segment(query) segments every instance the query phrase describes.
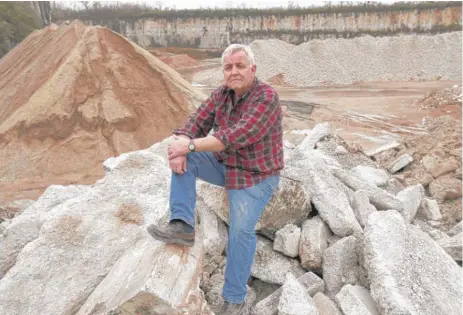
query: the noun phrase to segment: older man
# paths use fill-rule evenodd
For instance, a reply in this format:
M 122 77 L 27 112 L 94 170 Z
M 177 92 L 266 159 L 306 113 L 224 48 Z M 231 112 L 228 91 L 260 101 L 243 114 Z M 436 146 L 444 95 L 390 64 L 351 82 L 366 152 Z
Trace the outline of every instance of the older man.
M 256 247 L 255 227 L 264 209 L 278 186 L 280 178 L 280 171 L 283 167 L 282 126 L 282 111 L 277 92 L 270 86 L 262 82 L 255 76 L 256 70 L 253 54 L 249 46 L 232 44 L 223 52 L 222 59 L 224 84 L 213 91 L 210 96 L 189 119 L 183 128 L 174 130 L 176 138 L 169 146 L 168 153 L 170 165 L 172 170 L 170 204 L 170 221 L 167 227 L 157 227 L 152 225 L 147 229 L 153 237 L 164 242 L 193 246 L 195 237 L 194 231 L 195 223 L 196 181 L 197 177 L 212 184 L 225 187 L 228 193 L 230 213 L 229 232 L 225 281 L 222 294 L 225 302 L 220 314 L 234 315 L 239 314 L 243 307 L 246 295 L 246 285 L 250 275 Z

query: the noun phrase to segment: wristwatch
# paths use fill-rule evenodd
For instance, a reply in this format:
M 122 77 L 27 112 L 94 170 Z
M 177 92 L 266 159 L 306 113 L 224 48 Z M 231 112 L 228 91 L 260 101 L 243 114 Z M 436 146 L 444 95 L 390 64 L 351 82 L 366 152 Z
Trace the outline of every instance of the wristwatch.
M 195 150 L 195 148 L 194 139 L 190 139 L 190 142 L 188 147 L 190 151 L 190 152 L 194 152 Z

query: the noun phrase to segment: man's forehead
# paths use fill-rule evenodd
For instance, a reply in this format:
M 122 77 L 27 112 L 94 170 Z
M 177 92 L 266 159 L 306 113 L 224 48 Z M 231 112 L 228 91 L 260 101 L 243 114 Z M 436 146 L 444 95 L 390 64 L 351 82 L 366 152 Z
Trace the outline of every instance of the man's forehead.
M 236 51 L 238 52 L 234 52 L 227 56 L 226 56 L 224 61 L 226 64 L 239 63 L 248 63 L 248 59 L 246 53 L 243 51 Z

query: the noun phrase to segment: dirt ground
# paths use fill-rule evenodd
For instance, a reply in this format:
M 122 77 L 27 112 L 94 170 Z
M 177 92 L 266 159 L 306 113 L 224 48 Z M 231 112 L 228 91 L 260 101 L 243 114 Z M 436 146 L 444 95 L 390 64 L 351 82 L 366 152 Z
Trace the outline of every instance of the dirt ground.
M 438 108 L 422 109 L 416 101 L 432 91 L 451 87 L 462 83 L 458 81 L 407 81 L 401 82 L 393 81 L 358 83 L 350 85 L 336 86 L 306 87 L 295 87 L 281 84 L 281 80 L 272 79 L 269 83 L 278 91 L 281 100 L 288 102 L 284 124 L 286 132 L 284 139 L 297 143 L 303 139 L 304 135 L 292 133 L 292 130 L 300 130 L 311 129 L 316 124 L 322 122 L 329 122 L 335 131 L 347 141 L 359 144 L 366 151 L 373 149 L 396 140 L 400 141 L 405 136 L 418 134 L 423 131 L 421 126 L 423 118 L 449 115 L 462 121 L 461 106 L 447 105 Z M 199 66 L 176 70 L 186 79 L 194 84 L 193 78 L 196 73 L 216 67 L 221 63 L 218 59 L 203 60 Z M 195 85 L 208 95 L 215 87 Z

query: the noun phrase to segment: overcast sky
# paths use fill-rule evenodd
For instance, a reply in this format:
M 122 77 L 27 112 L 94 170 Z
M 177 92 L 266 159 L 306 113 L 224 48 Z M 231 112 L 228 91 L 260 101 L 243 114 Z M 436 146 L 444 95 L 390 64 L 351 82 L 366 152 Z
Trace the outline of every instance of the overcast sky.
M 313 5 L 318 6 L 322 6 L 328 1 L 315 0 L 309 1 L 311 0 L 150 0 L 152 1 L 129 0 L 121 2 L 129 2 L 148 3 L 155 7 L 160 3 L 164 7 L 172 8 L 174 5 L 176 9 L 181 9 L 208 8 L 215 8 L 242 7 L 243 5 L 248 8 L 258 8 L 281 7 L 287 7 L 290 2 L 301 7 L 309 7 Z M 396 2 L 393 0 L 380 0 L 376 2 L 391 3 Z M 330 1 L 334 4 L 339 3 L 339 1 Z M 58 1 L 61 2 L 70 3 L 70 1 Z M 355 2 L 366 2 L 364 1 L 352 1 Z M 87 1 L 91 3 L 92 1 Z

